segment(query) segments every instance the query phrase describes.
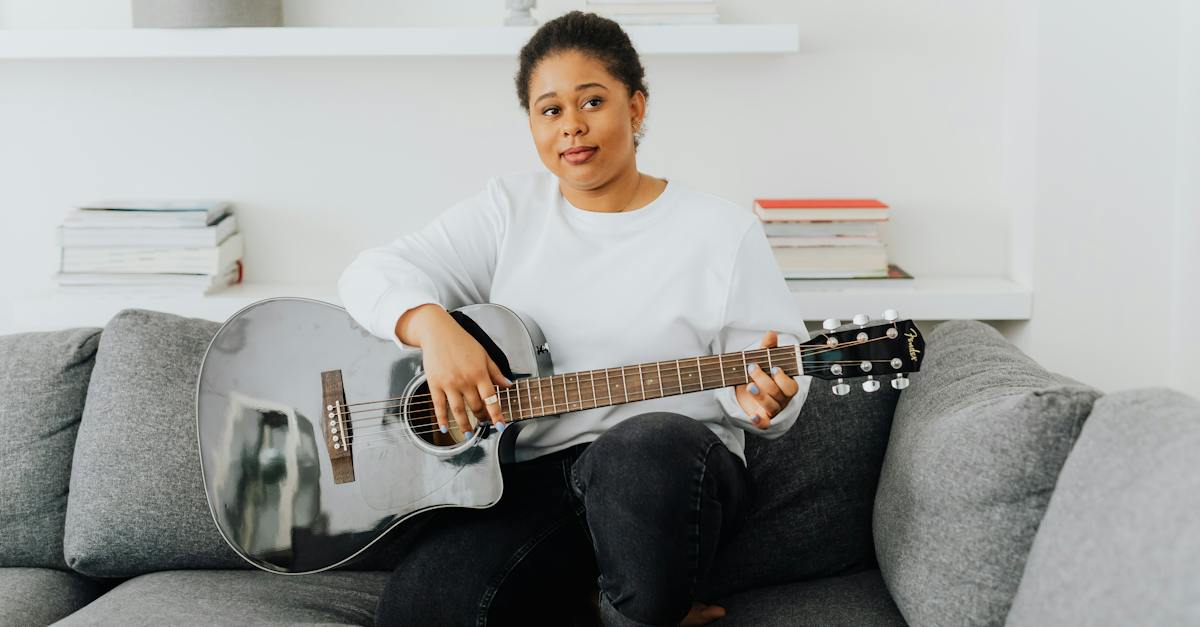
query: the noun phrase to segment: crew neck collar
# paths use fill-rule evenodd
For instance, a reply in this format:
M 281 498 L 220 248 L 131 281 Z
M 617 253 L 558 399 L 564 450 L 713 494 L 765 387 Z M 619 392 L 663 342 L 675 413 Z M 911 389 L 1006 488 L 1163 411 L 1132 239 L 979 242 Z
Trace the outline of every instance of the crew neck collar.
M 614 213 L 590 211 L 576 207 L 567 200 L 561 191 L 557 177 L 551 175 L 557 200 L 561 209 L 571 221 L 589 230 L 598 231 L 620 231 L 643 226 L 651 220 L 664 213 L 669 206 L 674 203 L 680 183 L 666 178 L 667 184 L 660 194 L 649 203 L 635 210 Z

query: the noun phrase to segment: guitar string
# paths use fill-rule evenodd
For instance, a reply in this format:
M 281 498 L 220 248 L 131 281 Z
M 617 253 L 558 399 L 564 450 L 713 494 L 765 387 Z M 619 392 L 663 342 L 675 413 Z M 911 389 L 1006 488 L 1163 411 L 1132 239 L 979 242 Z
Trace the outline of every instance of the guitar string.
M 621 383 L 617 383 L 613 390 L 612 377 L 606 376 L 596 378 L 591 370 L 561 375 L 553 375 L 557 380 L 550 380 L 548 374 L 546 378 L 519 379 L 523 384 L 518 388 L 515 381 L 513 386 L 495 388 L 496 393 L 506 402 L 520 394 L 522 400 L 529 397 L 533 403 L 541 403 L 533 397 L 549 396 L 552 398 L 561 391 L 563 384 L 576 387 L 576 391 L 582 393 L 583 388 L 597 383 L 601 386 L 607 385 L 606 391 L 611 391 L 613 398 L 625 394 L 625 390 L 620 388 Z M 383 409 L 402 406 L 402 404 L 362 408 L 343 412 L 344 416 L 359 416 L 350 418 L 351 423 L 376 417 L 365 414 Z M 696 373 L 701 379 L 720 378 L 720 374 L 728 369 L 720 366 L 699 369 L 689 368 L 687 374 Z M 417 401 L 408 403 L 409 407 L 419 408 L 433 405 L 432 394 L 421 394 L 409 397 Z M 403 401 L 402 397 L 357 403 L 355 405 Z M 647 381 L 642 378 L 642 389 L 648 389 L 654 386 L 653 380 Z M 654 373 L 659 369 L 646 367 L 639 378 L 644 377 L 645 372 Z M 628 373 L 623 377 L 615 377 L 619 381 L 624 381 L 632 373 Z M 575 375 L 575 380 L 567 380 L 562 377 Z M 664 375 L 660 381 L 667 381 L 668 377 Z M 698 380 L 690 385 L 701 385 Z M 668 366 L 667 371 L 674 371 L 674 368 Z M 634 388 L 625 383 L 629 391 Z M 540 381 L 535 386 L 531 381 Z M 810 362 L 817 365 L 821 362 Z
M 413 436 L 426 435 L 441 431 L 437 426 L 419 427 L 400 428 L 405 424 L 398 414 L 393 414 L 396 418 L 394 425 L 384 424 L 367 426 L 368 429 L 379 428 L 379 430 L 362 433 L 356 428 L 349 437 L 338 441 L 351 444 L 352 449 L 357 446 L 379 442 L 393 441 L 396 437 L 417 439 Z M 409 421 L 415 418 L 429 420 L 435 418 L 430 412 L 426 411 L 416 414 L 410 413 Z M 561 413 L 572 410 L 567 409 L 562 412 L 554 412 L 553 408 L 562 403 L 550 404 L 552 411 L 547 414 Z M 541 416 L 520 419 L 519 421 L 534 419 Z M 675 388 L 667 388 L 672 390 L 671 395 L 676 395 Z M 634 402 L 648 399 L 631 399 L 630 402 Z M 512 424 L 511 420 L 505 424 Z
M 441 430 L 436 426 L 434 415 L 425 410 L 424 412 L 410 412 L 409 420 L 420 419 L 430 421 L 419 427 L 410 427 L 406 429 L 398 429 L 406 423 L 398 414 L 393 414 L 386 417 L 395 417 L 395 423 L 381 423 L 355 429 L 348 438 L 338 441 L 350 443 L 351 445 L 368 443 L 378 441 L 386 441 L 395 439 L 391 436 L 402 437 L 408 437 L 431 434 Z M 539 416 L 534 416 L 506 421 L 506 424 L 572 411 L 581 411 L 585 408 L 572 410 L 569 403 L 551 404 L 551 411 Z M 564 404 L 568 406 L 560 412 L 555 410 L 557 404 Z M 669 396 L 677 395 L 676 388 L 671 388 Z M 633 402 L 651 399 L 632 399 L 628 402 Z M 695 392 L 677 392 L 681 395 Z M 456 420 L 453 424 L 457 427 Z
M 402 402 L 397 404 L 357 410 L 350 412 L 359 415 L 348 421 L 356 431 L 361 428 L 367 428 L 379 426 L 379 422 L 369 422 L 372 421 L 381 421 L 384 419 L 397 416 L 396 412 L 390 413 L 372 414 L 369 412 L 381 412 L 388 409 L 402 408 L 406 404 Z M 552 399 L 547 403 L 540 402 L 540 394 L 538 398 L 530 401 L 539 407 L 547 405 L 553 408 L 559 405 L 568 405 L 567 411 L 579 411 L 569 409 L 571 404 L 582 405 L 589 401 L 595 401 L 604 398 L 615 398 L 619 395 L 614 395 L 607 397 L 598 396 L 594 398 L 581 401 L 567 401 L 559 402 Z M 407 405 L 411 414 L 415 411 L 428 411 L 432 402 L 422 402 L 420 403 L 409 403 Z M 517 405 L 512 398 L 502 398 L 502 401 L 512 410 L 519 412 L 524 412 L 524 408 Z M 653 384 L 639 392 L 643 398 L 630 399 L 630 402 L 644 400 L 652 400 L 646 393 L 646 390 L 653 390 Z M 661 386 L 663 391 L 668 389 L 673 390 L 684 390 L 689 384 L 683 385 L 669 385 Z M 684 393 L 691 393 L 709 390 L 716 388 L 701 388 L 690 392 L 681 392 Z M 515 392 L 515 388 L 504 388 L 499 392 Z M 582 382 L 576 391 L 581 391 L 588 384 Z M 882 363 L 887 362 L 891 360 L 867 360 Z M 885 376 L 893 373 L 882 373 L 877 376 Z M 586 408 L 591 409 L 607 405 L 607 404 Z M 861 363 L 862 359 L 852 362 L 856 364 Z M 485 408 L 484 415 L 490 415 Z M 791 376 L 799 376 L 788 373 Z M 508 396 L 507 393 L 502 396 Z M 330 420 L 336 421 L 336 418 Z
M 389 436 L 408 437 L 415 435 L 423 435 L 441 431 L 431 415 L 427 410 L 420 413 L 410 412 L 410 421 L 413 416 L 429 420 L 428 428 L 410 428 L 401 432 L 387 424 L 383 424 L 382 419 L 393 416 L 397 417 L 397 425 L 403 424 L 402 419 L 398 418 L 399 414 L 391 414 L 377 417 L 381 420 L 379 424 L 366 425 L 365 429 L 380 429 L 376 431 L 363 431 L 356 429 L 346 441 L 353 445 L 356 438 L 360 439 L 359 445 L 379 441 L 388 441 L 394 439 Z M 570 402 L 556 403 L 551 402 L 552 411 L 544 415 L 552 415 L 559 412 L 553 410 L 559 405 L 566 405 L 564 412 L 577 410 L 570 410 Z M 678 390 L 684 389 L 671 386 L 671 395 L 675 395 Z M 372 436 L 387 434 L 389 437 L 371 439 Z M 517 420 L 526 420 L 537 417 L 523 418 Z M 633 399 L 629 402 L 649 399 Z M 695 392 L 678 392 L 684 394 Z
M 601 370 L 591 370 L 575 373 L 566 373 L 562 375 L 548 375 L 547 378 L 521 379 L 528 384 L 520 390 L 515 384 L 511 387 L 496 387 L 494 391 L 508 395 L 522 391 L 540 393 L 543 387 L 540 383 L 537 387 L 528 385 L 529 381 L 540 379 L 549 382 L 547 389 L 556 390 L 561 379 L 556 382 L 551 378 L 566 376 L 572 374 L 576 375 L 576 386 L 581 385 L 580 376 L 584 374 L 589 375 L 589 381 L 594 381 L 594 374 Z M 743 352 L 756 354 L 766 351 L 771 355 L 758 355 L 752 358 L 747 354 L 747 361 L 760 361 L 764 358 L 774 357 L 773 351 L 785 356 L 794 354 L 794 345 L 786 345 L 782 347 L 769 347 L 749 350 Z M 801 350 L 802 355 L 812 355 L 877 341 L 888 338 L 883 336 L 863 341 L 854 341 L 834 347 L 812 347 L 807 351 Z M 725 372 L 725 367 L 722 363 L 710 364 L 706 366 L 702 365 L 698 372 L 702 378 L 706 376 L 717 376 L 712 373 Z M 347 404 L 339 407 L 344 408 L 397 401 L 402 401 L 403 397 L 391 398 Z M 414 403 L 410 402 L 409 406 L 433 405 L 432 394 L 413 395 L 410 399 L 421 399 Z M 832 363 L 857 364 L 867 360 L 847 360 L 832 362 L 827 361 L 805 362 L 801 363 L 822 365 Z M 377 411 L 388 407 L 369 407 L 364 409 L 346 411 L 343 415 L 348 416 L 357 413 L 361 414 L 366 412 Z M 366 416 L 361 418 L 350 418 L 351 421 L 375 418 L 379 416 Z M 691 361 L 697 358 L 687 358 L 673 361 L 679 362 Z M 662 361 L 654 365 L 661 370 Z M 873 360 L 882 363 L 891 360 Z M 626 368 L 634 368 L 637 366 L 626 366 Z M 606 383 L 609 377 L 605 376 Z M 400 405 L 388 406 L 395 407 Z
M 366 416 L 355 419 L 351 419 L 353 427 L 354 421 L 373 420 L 379 420 L 379 423 L 368 425 L 362 425 L 368 428 L 379 426 L 383 426 L 382 421 L 390 416 L 396 416 L 399 414 L 394 413 L 390 414 L 384 414 L 373 416 Z M 886 338 L 883 336 L 859 342 L 857 341 L 848 343 L 839 347 L 820 347 L 822 350 L 810 350 L 809 353 L 819 353 L 846 347 L 848 346 L 861 344 L 878 341 Z M 432 433 L 436 431 L 441 431 L 435 420 L 431 421 L 430 428 L 421 432 L 424 434 Z M 360 413 L 372 411 L 379 411 L 388 408 L 384 407 L 374 407 L 355 411 Z M 549 407 L 554 408 L 561 404 L 568 407 L 567 411 L 572 411 L 569 409 L 570 403 L 566 402 L 559 403 L 552 400 Z M 784 347 L 768 347 L 749 352 L 757 352 L 774 350 L 778 350 Z M 506 397 L 510 391 L 514 390 L 514 388 L 503 388 L 498 391 L 506 392 Z M 429 414 L 428 408 L 424 407 L 423 417 L 428 418 Z M 815 362 L 823 366 L 822 370 L 829 369 L 824 366 L 830 362 Z M 862 360 L 853 360 L 848 363 L 861 363 Z M 646 400 L 643 387 L 643 399 L 633 399 L 634 401 L 639 400 Z M 794 352 L 789 346 L 787 352 Z M 353 440 L 354 434 L 352 432 L 351 437 L 351 443 Z M 672 385 L 673 395 L 676 388 Z M 485 417 L 491 418 L 487 414 L 485 409 Z M 357 403 L 356 405 L 369 404 L 367 403 Z M 404 400 L 401 398 L 387 400 Z M 542 408 L 545 409 L 545 404 L 542 402 Z M 375 403 L 387 401 L 372 401 Z M 403 406 L 403 402 L 402 404 L 392 407 Z M 889 360 L 876 360 L 879 361 L 891 361 Z M 683 390 L 682 385 L 678 389 Z M 552 410 L 550 414 L 556 413 Z M 704 390 L 695 390 L 699 392 Z

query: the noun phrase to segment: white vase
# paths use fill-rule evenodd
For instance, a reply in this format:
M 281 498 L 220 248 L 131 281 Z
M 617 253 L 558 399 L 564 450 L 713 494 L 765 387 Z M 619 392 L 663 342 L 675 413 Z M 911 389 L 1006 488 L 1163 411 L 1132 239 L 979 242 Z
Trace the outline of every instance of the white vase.
M 281 0 L 132 0 L 132 25 L 136 28 L 172 28 L 278 26 L 282 25 L 282 13 Z

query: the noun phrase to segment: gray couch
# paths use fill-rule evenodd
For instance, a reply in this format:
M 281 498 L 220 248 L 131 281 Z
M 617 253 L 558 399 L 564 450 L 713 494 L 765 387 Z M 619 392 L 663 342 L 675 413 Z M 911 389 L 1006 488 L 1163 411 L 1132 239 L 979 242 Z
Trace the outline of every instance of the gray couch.
M 1043 369 L 985 324 L 967 319 L 925 330 L 926 360 L 907 390 L 833 396 L 827 382 L 816 379 L 800 419 L 784 437 L 771 441 L 749 437 L 746 449 L 756 494 L 751 523 L 724 546 L 700 594 L 726 606 L 729 616 L 713 625 L 1200 625 L 1200 470 L 1200 401 L 1168 389 L 1148 388 L 1107 394 Z M 367 558 L 327 573 L 294 577 L 271 575 L 246 566 L 220 539 L 207 509 L 197 463 L 193 402 L 200 359 L 218 323 L 128 308 L 103 327 L 0 336 L 0 608 L 0 625 L 370 624 L 377 597 L 394 562 L 385 544 Z

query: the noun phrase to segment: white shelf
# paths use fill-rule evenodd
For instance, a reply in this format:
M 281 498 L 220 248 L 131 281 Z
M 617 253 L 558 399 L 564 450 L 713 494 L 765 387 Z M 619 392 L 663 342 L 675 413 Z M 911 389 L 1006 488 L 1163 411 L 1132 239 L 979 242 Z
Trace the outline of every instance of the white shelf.
M 798 308 L 806 320 L 820 321 L 830 317 L 847 321 L 859 312 L 879 320 L 884 309 L 896 309 L 902 319 L 927 320 L 973 319 L 980 320 L 1012 320 L 1029 319 L 1032 315 L 1032 290 L 1009 279 L 996 277 L 958 277 L 948 278 L 825 280 L 789 280 L 788 284 L 796 299 Z
M 819 322 L 827 318 L 838 318 L 846 322 L 859 312 L 879 320 L 884 309 L 896 309 L 902 319 L 927 320 L 971 319 L 988 320 L 1029 319 L 1032 311 L 1032 295 L 1029 289 L 1003 278 L 919 278 L 911 280 L 864 280 L 788 281 L 795 296 L 798 312 L 807 321 Z M 46 331 L 78 326 L 102 327 L 119 311 L 126 308 L 141 308 L 222 322 L 245 306 L 264 299 L 283 296 L 307 297 L 341 305 L 334 285 L 290 284 L 243 284 L 208 296 L 174 294 L 150 291 L 118 293 L 74 291 L 52 287 L 13 299 L 11 305 L 15 331 Z
M 166 58 L 247 57 L 281 57 L 494 56 L 515 57 L 537 28 L 532 26 L 489 27 L 318 28 L 314 27 L 267 27 L 151 29 L 0 30 L 0 59 Z M 717 24 L 713 25 L 629 25 L 623 27 L 640 54 L 786 53 L 798 51 L 798 24 Z
M 108 292 L 88 289 L 74 290 L 52 286 L 14 299 L 11 305 L 12 319 L 17 331 L 47 331 L 80 326 L 103 327 L 117 312 L 127 308 L 139 308 L 222 322 L 244 307 L 260 300 L 283 296 L 294 296 L 312 298 L 341 305 L 334 286 L 299 284 L 241 284 L 207 296 L 151 290 Z

